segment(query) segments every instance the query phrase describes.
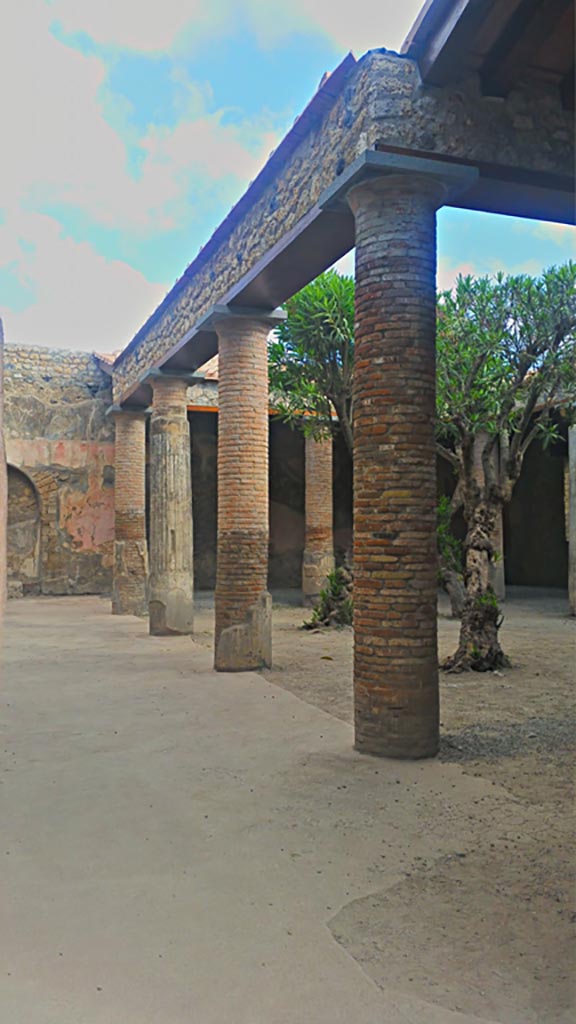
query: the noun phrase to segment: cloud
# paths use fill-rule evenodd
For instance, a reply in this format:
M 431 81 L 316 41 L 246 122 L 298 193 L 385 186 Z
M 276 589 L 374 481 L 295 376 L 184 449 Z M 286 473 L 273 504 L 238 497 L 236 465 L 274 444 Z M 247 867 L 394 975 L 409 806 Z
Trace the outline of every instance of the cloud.
M 289 4 L 271 0 L 187 0 L 163 0 L 162 4 L 145 4 L 138 0 L 53 0 L 50 10 L 68 32 L 84 32 L 97 42 L 137 51 L 158 52 L 175 51 L 197 45 L 216 32 L 223 34 L 234 30 L 239 22 L 249 27 L 265 45 L 274 45 L 283 37 L 296 32 L 316 32 L 331 40 L 344 54 L 352 48 L 358 57 L 370 48 L 384 47 L 398 50 L 422 5 L 422 0 L 354 0 L 292 0 Z
M 87 242 L 77 242 L 63 234 L 61 226 L 45 214 L 9 214 L 0 234 L 0 281 L 2 267 L 8 267 L 23 289 L 32 287 L 31 302 L 6 306 L 2 313 L 7 341 L 113 352 L 125 345 L 161 300 L 166 290 L 164 286 L 151 284 L 143 275 L 119 260 L 106 260 Z
M 144 3 L 139 0 L 100 0 L 96 3 L 91 0 L 54 0 L 51 6 L 52 18 L 57 19 L 67 32 L 83 32 L 98 43 L 112 45 L 126 49 L 149 52 L 164 52 L 173 46 L 178 36 L 187 25 L 197 23 L 207 18 L 208 5 L 201 0 L 165 0 L 161 3 Z M 214 15 L 222 5 L 216 0 L 211 6 Z
M 559 246 L 567 246 L 572 249 L 572 253 L 576 252 L 576 229 L 573 225 L 545 222 L 541 222 L 535 228 L 535 234 L 539 237 L 553 242 Z
M 9 334 L 22 342 L 116 349 L 127 342 L 161 298 L 166 285 L 155 285 L 121 259 L 107 259 L 114 251 L 114 238 L 124 241 L 124 251 L 132 251 L 156 237 L 165 241 L 171 232 L 189 226 L 191 257 L 206 237 L 194 237 L 194 223 L 215 224 L 259 169 L 276 140 L 269 118 L 258 116 L 226 124 L 223 111 L 209 111 L 210 89 L 179 80 L 179 121 L 172 127 L 151 123 L 141 135 L 130 129 L 126 100 L 108 90 L 109 68 L 101 54 L 79 52 L 49 31 L 58 3 L 48 6 L 40 0 L 27 0 L 27 5 L 16 5 L 11 16 L 11 33 L 0 41 L 0 89 L 3 96 L 14 96 L 2 125 L 2 217 L 0 221 L 0 278 Z M 105 34 L 106 17 L 122 31 L 122 2 L 114 5 L 80 5 L 89 25 Z M 84 225 L 84 236 L 72 230 L 73 223 Z M 131 11 L 137 21 L 143 11 L 138 6 Z M 117 24 L 111 14 L 120 8 Z

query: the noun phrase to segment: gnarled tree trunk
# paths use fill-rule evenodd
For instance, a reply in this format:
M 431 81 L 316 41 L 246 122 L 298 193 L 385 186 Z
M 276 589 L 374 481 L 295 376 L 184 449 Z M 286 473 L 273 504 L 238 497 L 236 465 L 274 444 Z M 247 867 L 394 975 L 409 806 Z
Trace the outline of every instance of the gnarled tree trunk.
M 499 643 L 498 632 L 502 619 L 498 601 L 490 582 L 490 567 L 494 552 L 494 541 L 496 518 L 500 511 L 500 502 L 479 501 L 469 515 L 467 535 L 464 546 L 465 552 L 464 582 L 466 593 L 462 613 L 459 646 L 455 654 L 446 660 L 442 666 L 445 670 L 456 672 L 468 670 L 488 671 L 504 667 L 509 663 Z
M 462 576 L 454 569 L 447 568 L 440 564 L 439 571 L 439 580 L 442 587 L 449 597 L 451 609 L 451 617 L 455 619 L 461 619 L 464 607 L 466 593 Z

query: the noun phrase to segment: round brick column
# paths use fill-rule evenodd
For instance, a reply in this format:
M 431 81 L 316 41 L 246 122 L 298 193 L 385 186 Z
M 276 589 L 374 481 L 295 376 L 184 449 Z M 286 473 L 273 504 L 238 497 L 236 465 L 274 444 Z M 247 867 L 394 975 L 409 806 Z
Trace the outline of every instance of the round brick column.
M 334 568 L 333 519 L 333 455 L 331 438 L 317 440 L 311 436 L 305 438 L 305 544 L 302 569 L 302 588 L 304 604 L 315 605 L 321 590 L 325 587 L 327 576 Z
M 257 669 L 271 663 L 271 601 L 267 588 L 269 532 L 268 403 L 267 338 L 270 328 L 268 324 L 249 317 L 231 316 L 218 322 L 216 327 L 219 339 L 218 491 L 218 545 L 215 602 L 215 669 L 235 671 Z
M 151 635 L 188 634 L 193 632 L 193 532 L 190 434 L 187 410 L 187 382 L 180 378 L 153 378 L 153 402 L 150 426 L 150 504 L 149 550 L 150 566 L 149 591 L 149 627 Z
M 436 467 L 434 428 L 435 406 L 436 212 L 444 194 L 443 185 L 433 179 L 408 175 L 389 175 L 353 187 L 347 196 L 356 225 L 356 300 L 354 406 L 354 669 L 356 749 L 366 753 L 399 758 L 429 757 L 437 753 L 439 737 L 437 638 Z
M 115 413 L 115 525 L 114 570 L 112 601 L 112 613 L 117 614 L 128 614 L 143 616 L 148 615 L 148 561 L 145 520 L 145 438 L 146 412 L 129 410 Z

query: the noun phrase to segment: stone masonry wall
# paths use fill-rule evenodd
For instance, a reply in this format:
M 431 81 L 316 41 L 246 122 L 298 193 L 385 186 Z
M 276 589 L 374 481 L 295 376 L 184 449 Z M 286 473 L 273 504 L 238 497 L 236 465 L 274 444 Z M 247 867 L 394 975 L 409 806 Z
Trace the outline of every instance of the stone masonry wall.
M 266 186 L 259 189 L 258 178 L 248 192 L 254 199 L 244 214 L 210 246 L 209 255 L 199 254 L 168 298 L 161 312 L 152 316 L 120 356 L 114 368 L 114 386 L 116 401 L 167 353 L 169 349 L 265 255 L 312 208 L 323 191 L 365 150 L 391 146 L 463 159 L 570 175 L 572 171 L 573 115 L 563 110 L 554 91 L 514 91 L 505 101 L 482 97 L 475 77 L 449 89 L 422 87 L 417 63 L 387 51 L 371 51 L 352 68 L 349 79 L 333 104 L 300 140 L 280 170 Z
M 45 594 L 104 593 L 110 592 L 114 530 L 114 425 L 104 415 L 112 400 L 109 376 L 102 372 L 92 354 L 8 344 L 5 350 L 5 429 L 8 464 L 28 479 L 36 492 L 39 511 L 38 589 Z M 9 491 L 11 532 L 15 537 L 24 531 L 24 521 L 18 511 L 18 494 L 25 487 L 16 487 L 17 474 L 11 473 L 12 487 Z M 17 576 L 15 565 L 17 553 L 9 550 L 13 574 Z

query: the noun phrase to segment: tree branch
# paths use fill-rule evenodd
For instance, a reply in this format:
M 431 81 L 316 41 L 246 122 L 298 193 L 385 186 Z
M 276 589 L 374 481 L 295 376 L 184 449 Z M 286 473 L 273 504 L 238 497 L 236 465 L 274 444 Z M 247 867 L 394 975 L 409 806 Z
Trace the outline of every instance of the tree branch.
M 461 462 L 458 456 L 440 443 L 441 442 L 436 441 L 436 450 L 438 454 L 456 468 L 460 470 Z

